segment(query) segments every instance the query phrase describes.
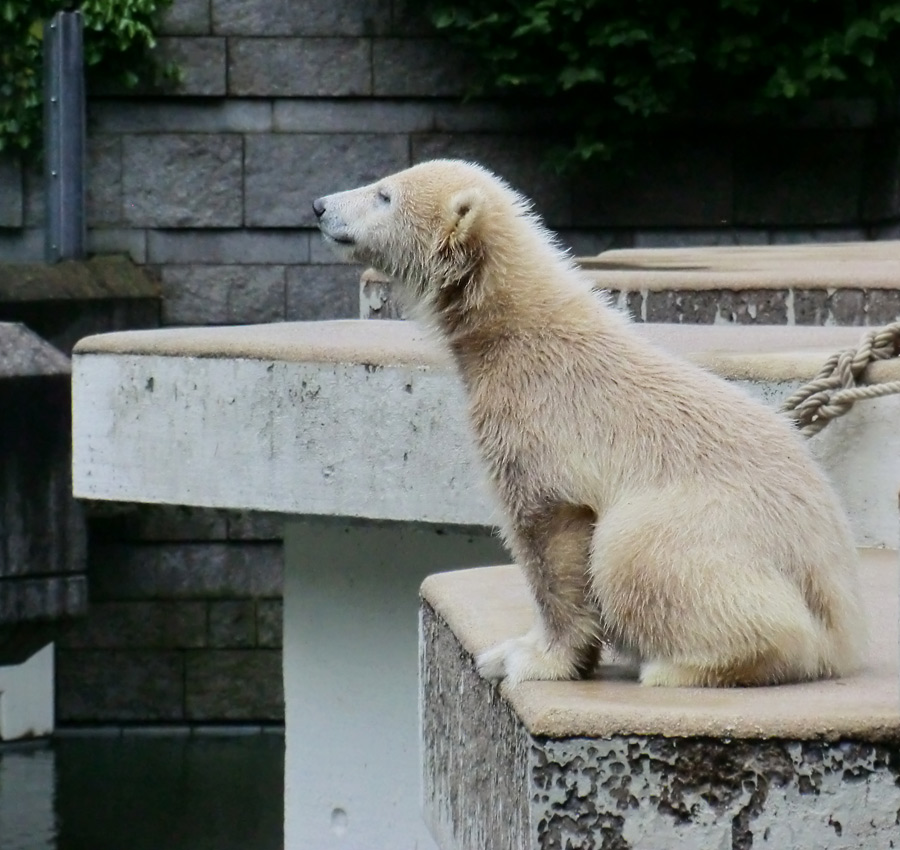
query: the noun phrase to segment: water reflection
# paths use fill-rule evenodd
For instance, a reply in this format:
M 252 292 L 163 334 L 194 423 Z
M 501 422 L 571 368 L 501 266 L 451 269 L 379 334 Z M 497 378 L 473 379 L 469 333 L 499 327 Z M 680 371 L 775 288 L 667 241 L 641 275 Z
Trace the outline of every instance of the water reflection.
M 282 850 L 284 736 L 259 734 L 232 737 L 201 735 L 125 735 L 119 736 L 64 737 L 43 745 L 0 747 L 0 850 Z
M 44 850 L 56 847 L 55 840 L 54 787 L 55 781 L 54 752 L 47 746 L 23 746 L 0 745 L 0 849 L 5 850 Z

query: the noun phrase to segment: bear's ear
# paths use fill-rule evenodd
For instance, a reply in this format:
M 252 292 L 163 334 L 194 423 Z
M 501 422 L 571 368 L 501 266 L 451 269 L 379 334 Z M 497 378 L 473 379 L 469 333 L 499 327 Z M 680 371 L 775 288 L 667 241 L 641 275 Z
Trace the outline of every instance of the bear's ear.
M 477 226 L 482 214 L 485 200 L 483 193 L 478 188 L 470 188 L 459 191 L 451 197 L 449 204 L 449 219 L 445 238 L 450 245 L 456 248 L 462 247 L 471 242 L 475 234 Z

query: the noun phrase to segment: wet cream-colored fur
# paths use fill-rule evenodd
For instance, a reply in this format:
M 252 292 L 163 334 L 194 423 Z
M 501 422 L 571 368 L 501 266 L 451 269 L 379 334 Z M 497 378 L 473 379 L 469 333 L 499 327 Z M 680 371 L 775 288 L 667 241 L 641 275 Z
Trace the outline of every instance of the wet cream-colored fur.
M 530 210 L 529 203 L 486 169 L 459 161 L 430 161 L 368 185 L 318 199 L 314 206 L 323 235 L 351 259 L 371 265 L 402 283 L 418 314 L 440 332 L 453 354 L 468 393 L 471 422 L 505 514 L 504 539 L 528 579 L 538 610 L 532 630 L 478 656 L 482 675 L 511 681 L 578 678 L 591 671 L 604 644 L 639 660 L 643 684 L 671 686 L 759 685 L 841 675 L 858 667 L 865 633 L 857 592 L 857 556 L 840 506 L 799 436 L 785 420 L 728 383 L 651 346 L 592 288 Z

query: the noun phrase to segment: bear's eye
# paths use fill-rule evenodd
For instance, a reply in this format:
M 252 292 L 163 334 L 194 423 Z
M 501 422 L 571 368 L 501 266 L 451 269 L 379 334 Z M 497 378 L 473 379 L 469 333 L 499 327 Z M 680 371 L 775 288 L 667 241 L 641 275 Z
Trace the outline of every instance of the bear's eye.
M 379 200 L 386 204 L 390 204 L 391 200 L 391 196 L 388 190 L 384 188 L 380 188 L 377 193 Z

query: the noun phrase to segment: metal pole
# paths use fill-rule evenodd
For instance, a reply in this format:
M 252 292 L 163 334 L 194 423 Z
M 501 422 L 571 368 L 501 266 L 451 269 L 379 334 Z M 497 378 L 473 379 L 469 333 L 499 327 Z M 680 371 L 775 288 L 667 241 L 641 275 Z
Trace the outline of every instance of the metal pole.
M 64 259 L 81 259 L 85 256 L 86 233 L 85 198 L 85 94 L 82 31 L 82 15 L 77 12 L 58 12 L 44 27 L 44 114 L 45 190 L 47 218 L 45 247 L 45 258 L 49 263 Z

